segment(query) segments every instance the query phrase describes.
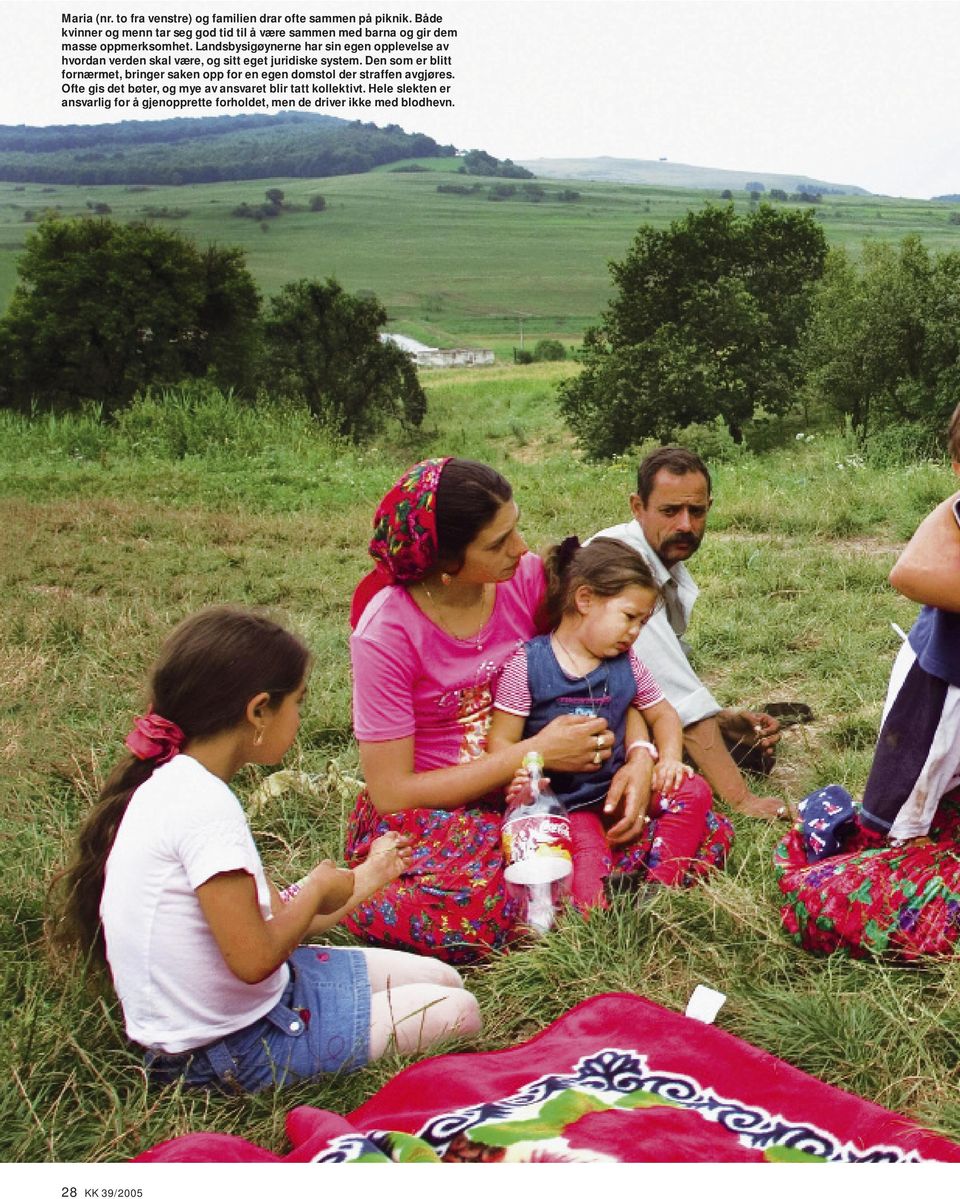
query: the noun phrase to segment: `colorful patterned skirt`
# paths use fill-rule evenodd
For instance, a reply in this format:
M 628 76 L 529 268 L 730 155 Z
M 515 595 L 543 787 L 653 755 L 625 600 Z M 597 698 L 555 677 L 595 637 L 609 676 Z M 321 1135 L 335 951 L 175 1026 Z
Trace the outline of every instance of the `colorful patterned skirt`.
M 449 811 L 414 809 L 388 815 L 378 814 L 364 791 L 348 821 L 345 851 L 346 862 L 353 867 L 365 858 L 374 839 L 390 830 L 411 836 L 414 862 L 404 875 L 355 908 L 343 923 L 357 935 L 373 944 L 413 951 L 455 963 L 469 962 L 506 945 L 519 936 L 520 906 L 504 884 L 501 845 L 502 805 L 481 803 Z M 611 874 L 634 874 L 667 883 L 687 883 L 713 866 L 723 866 L 734 835 L 729 820 L 711 810 L 708 788 L 699 780 L 707 794 L 669 800 L 668 809 L 650 821 L 638 841 L 612 850 Z
M 960 934 L 960 791 L 942 799 L 927 838 L 894 848 L 880 835 L 859 827 L 841 854 L 808 864 L 800 830 L 795 827 L 774 851 L 777 882 L 787 901 L 780 907 L 784 925 L 793 938 L 806 949 L 825 954 L 841 950 L 854 957 L 889 955 L 906 959 L 953 954 Z

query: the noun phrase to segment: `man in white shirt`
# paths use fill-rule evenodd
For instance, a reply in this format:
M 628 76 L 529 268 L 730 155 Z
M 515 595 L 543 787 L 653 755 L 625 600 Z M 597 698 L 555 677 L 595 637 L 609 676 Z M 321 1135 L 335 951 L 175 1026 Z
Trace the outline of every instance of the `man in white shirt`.
M 633 520 L 595 533 L 623 541 L 643 554 L 664 594 L 664 603 L 644 627 L 634 648 L 680 716 L 684 728 L 684 749 L 716 794 L 737 811 L 760 817 L 784 817 L 788 813 L 781 800 L 753 795 L 728 747 L 756 748 L 772 764 L 775 744 L 780 735 L 778 722 L 768 714 L 722 708 L 696 674 L 689 661 L 687 645 L 683 639 L 699 589 L 684 564 L 701 545 L 711 502 L 711 480 L 706 466 L 696 454 L 678 447 L 664 447 L 648 455 L 638 467 L 638 491 L 629 498 Z

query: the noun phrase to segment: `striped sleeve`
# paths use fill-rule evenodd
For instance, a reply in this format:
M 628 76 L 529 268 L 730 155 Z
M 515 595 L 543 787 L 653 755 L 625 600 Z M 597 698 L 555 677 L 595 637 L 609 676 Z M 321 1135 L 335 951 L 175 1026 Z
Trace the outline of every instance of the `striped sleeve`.
M 529 689 L 526 653 L 524 647 L 520 647 L 506 662 L 497 684 L 494 707 L 514 715 L 525 717 L 529 715 L 532 705 L 532 699 Z
M 628 654 L 637 690 L 632 705 L 641 711 L 663 700 L 664 696 L 662 691 L 650 672 L 631 649 Z

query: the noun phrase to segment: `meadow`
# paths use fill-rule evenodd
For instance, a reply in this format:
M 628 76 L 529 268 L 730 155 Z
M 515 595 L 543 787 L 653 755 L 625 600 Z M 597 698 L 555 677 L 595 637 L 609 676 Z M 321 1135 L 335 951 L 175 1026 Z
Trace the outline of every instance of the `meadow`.
M 565 183 L 543 178 L 544 200 L 535 204 L 520 197 L 491 202 L 487 188 L 502 181 L 455 175 L 458 159 L 427 159 L 380 168 L 367 174 L 318 179 L 284 179 L 146 188 L 0 183 L 0 311 L 5 309 L 16 281 L 16 260 L 33 225 L 25 216 L 58 209 L 64 216 L 90 215 L 94 204 L 107 204 L 113 219 L 154 221 L 199 241 L 241 246 L 259 287 L 267 297 L 295 278 L 335 276 L 346 289 L 373 291 L 386 306 L 391 328 L 434 346 L 483 346 L 508 359 L 514 348 L 547 336 L 577 345 L 585 327 L 594 323 L 611 293 L 607 262 L 623 258 L 640 223 L 661 227 L 706 202 L 721 203 L 719 192 L 577 181 L 571 184 L 581 197 L 572 203 L 556 199 Z M 960 225 L 949 223 L 960 204 L 868 196 L 827 195 L 815 210 L 829 241 L 857 253 L 865 237 L 899 242 L 907 233 L 919 233 L 932 250 L 960 249 Z M 294 210 L 263 223 L 230 215 L 242 202 L 257 207 L 270 187 L 279 187 Z M 472 195 L 439 193 L 437 185 L 480 183 L 485 190 Z M 326 211 L 309 212 L 310 197 L 318 192 L 326 198 Z M 740 191 L 734 201 L 737 211 L 747 212 L 749 199 Z M 413 173 L 397 171 L 397 165 L 425 168 Z
M 420 432 L 389 431 L 373 449 L 329 444 L 297 409 L 235 408 L 230 401 L 173 394 L 136 402 L 115 426 L 83 416 L 27 419 L 0 412 L 0 579 L 5 617 L 0 632 L 0 710 L 3 997 L 6 1033 L 0 1048 L 0 1161 L 117 1161 L 188 1129 L 231 1131 L 284 1153 L 283 1115 L 297 1103 L 348 1111 L 373 1093 L 398 1067 L 389 1059 L 347 1077 L 314 1081 L 281 1094 L 239 1099 L 148 1089 L 138 1054 L 126 1043 L 114 997 L 71 962 L 50 957 L 42 939 L 49 881 L 141 706 L 144 674 L 169 626 L 193 608 L 225 600 L 266 606 L 282 615 L 310 644 L 316 656 L 301 735 L 286 764 L 292 786 L 263 805 L 257 798 L 266 773 L 249 767 L 237 780 L 268 869 L 282 883 L 298 878 L 319 856 L 339 856 L 360 768 L 351 734 L 347 610 L 352 586 L 367 567 L 365 549 L 373 508 L 404 467 L 430 453 L 452 453 L 486 459 L 512 479 L 531 546 L 624 520 L 636 462 L 630 456 L 600 466 L 583 463 L 554 412 L 554 388 L 573 363 L 424 374 L 431 408 Z M 960 962 L 905 965 L 807 956 L 781 931 L 771 857 L 782 827 L 734 816 L 738 837 L 728 869 L 689 891 L 661 892 L 640 908 L 625 895 L 587 920 L 568 913 L 550 938 L 467 970 L 487 1022 L 478 1048 L 495 1049 L 525 1038 L 590 994 L 628 989 L 679 1011 L 698 982 L 728 994 L 717 1024 L 817 1076 L 959 1138 Z M 809 702 L 817 719 L 784 734 L 774 775 L 758 789 L 793 801 L 828 781 L 858 793 L 865 781 L 890 664 L 899 644 L 890 622 L 909 627 L 916 609 L 885 582 L 896 553 L 924 514 L 952 490 L 952 475 L 941 461 L 898 467 L 870 466 L 838 432 L 782 428 L 763 432 L 773 448 L 732 452 L 713 464 L 716 501 L 694 571 L 703 591 L 691 631 L 697 664 L 720 700 L 751 705 L 784 698 Z

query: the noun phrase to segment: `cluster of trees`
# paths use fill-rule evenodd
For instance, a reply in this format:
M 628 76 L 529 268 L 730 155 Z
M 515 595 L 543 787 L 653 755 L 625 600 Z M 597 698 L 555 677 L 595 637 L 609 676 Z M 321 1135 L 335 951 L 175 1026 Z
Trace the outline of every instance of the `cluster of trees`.
M 821 402 L 866 439 L 872 432 L 898 425 L 913 425 L 919 433 L 940 433 L 960 398 L 960 252 L 930 252 L 917 235 L 909 235 L 898 244 L 867 242 L 856 265 L 844 248 L 830 249 L 803 346 L 807 401 Z
M 780 415 L 797 408 L 828 413 L 865 440 L 879 431 L 909 427 L 919 447 L 937 438 L 960 397 L 960 252 L 933 253 L 913 234 L 897 245 L 868 241 L 857 262 L 842 247 L 828 250 L 823 232 L 810 211 L 776 209 L 767 204 L 739 218 L 732 208 L 709 205 L 674 222 L 665 231 L 642 226 L 625 260 L 610 266 L 617 289 L 600 325 L 587 331 L 580 356 L 585 369 L 560 385 L 559 408 L 581 444 L 591 457 L 609 457 L 650 438 L 667 441 L 686 425 L 720 423 L 740 442 L 745 424 L 759 414 Z
M 549 190 L 538 183 L 525 182 L 519 185 L 508 183 L 494 183 L 488 187 L 476 182 L 472 184 L 441 183 L 437 185 L 437 192 L 446 194 L 469 195 L 486 194 L 487 200 L 502 201 L 517 198 L 526 201 L 538 203 L 548 199 L 571 203 L 581 200 L 581 193 L 573 189 L 565 188 Z
M 107 414 L 128 404 L 139 391 L 198 378 L 251 399 L 260 392 L 301 401 L 336 434 L 355 440 L 366 439 L 391 416 L 415 427 L 422 422 L 427 403 L 410 357 L 377 335 L 388 316 L 374 295 L 350 295 L 334 280 L 301 280 L 287 285 L 264 304 L 239 248 L 200 247 L 176 233 L 145 224 L 119 224 L 105 218 L 45 221 L 28 239 L 12 301 L 0 322 L 0 405 L 22 411 L 72 409 L 93 401 Z
M 782 202 L 807 203 L 820 203 L 822 199 L 822 193 L 805 185 L 799 185 L 798 191 L 790 194 L 780 188 L 771 188 L 767 195 L 769 199 Z M 759 201 L 765 189 L 763 184 L 753 182 L 746 185 L 745 189 L 754 204 Z M 733 200 L 733 193 L 731 189 L 724 189 L 720 194 L 721 199 L 728 200 Z
M 565 360 L 567 356 L 566 350 L 562 342 L 556 339 L 544 338 L 536 342 L 532 351 L 524 349 L 514 349 L 514 362 L 518 364 L 528 364 L 536 362 L 555 361 Z
M 254 206 L 245 201 L 231 209 L 231 216 L 263 221 L 280 216 L 284 211 L 297 211 L 295 206 L 287 202 L 283 190 L 278 188 L 269 188 L 265 193 L 265 201 Z M 315 193 L 309 199 L 309 210 L 313 212 L 325 211 L 327 201 L 321 194 Z
M 473 149 L 464 154 L 458 173 L 474 175 L 518 179 L 531 179 L 535 177 L 533 172 L 514 163 L 510 159 L 500 160 L 486 152 L 478 149 Z
M 730 206 L 709 205 L 677 220 L 664 230 L 642 225 L 624 261 L 610 265 L 617 291 L 600 324 L 586 332 L 582 352 L 583 372 L 560 386 L 560 409 L 584 448 L 594 457 L 613 456 L 649 437 L 666 440 L 677 426 L 722 418 L 736 441 L 758 408 L 778 414 L 793 404 L 801 377 L 800 342 L 811 309 L 813 285 L 821 275 L 827 251 L 824 233 L 808 211 L 776 210 L 767 204 L 740 218 Z
M 425 134 L 408 134 L 396 124 L 381 128 L 373 124 L 299 112 L 284 112 L 274 115 L 192 118 L 150 121 L 125 121 L 108 125 L 35 128 L 0 126 L 0 180 L 89 185 L 118 184 L 181 184 L 278 177 L 319 177 L 366 172 L 379 165 L 417 157 L 453 157 L 457 150 L 451 145 L 442 146 Z

